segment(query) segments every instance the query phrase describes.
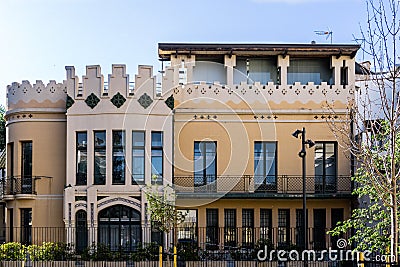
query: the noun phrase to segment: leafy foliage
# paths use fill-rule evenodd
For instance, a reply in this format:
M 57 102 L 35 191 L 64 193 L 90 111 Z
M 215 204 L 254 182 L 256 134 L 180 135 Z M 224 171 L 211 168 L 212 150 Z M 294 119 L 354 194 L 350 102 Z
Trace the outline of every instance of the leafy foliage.
M 158 260 L 159 256 L 159 245 L 155 243 L 151 243 L 141 247 L 143 246 L 139 246 L 138 250 L 132 253 L 130 257 L 131 260 L 136 261 L 153 261 Z
M 368 144 L 363 143 L 360 147 L 364 159 L 369 159 L 362 161 L 355 175 L 352 179 L 357 187 L 353 192 L 359 199 L 361 205 L 357 208 L 353 210 L 351 218 L 343 222 L 339 222 L 338 226 L 328 233 L 334 235 L 338 235 L 352 231 L 353 233 L 348 241 L 354 244 L 359 251 L 369 250 L 374 252 L 385 253 L 390 245 L 390 230 L 391 220 L 390 216 L 391 212 L 389 203 L 390 201 L 390 193 L 385 190 L 382 182 L 375 181 L 378 176 L 385 176 L 392 172 L 396 172 L 400 163 L 400 151 L 395 151 L 395 153 L 388 153 L 390 146 L 388 139 L 390 126 L 386 121 L 379 121 L 379 129 L 372 132 L 370 138 L 375 141 Z M 397 132 L 395 142 L 400 146 L 400 134 Z M 392 171 L 392 159 L 393 157 L 396 169 Z
M 16 261 L 25 260 L 26 258 L 26 252 L 25 254 L 26 247 L 20 243 L 14 242 L 8 242 L 10 243 L 5 243 L 0 245 L 0 260 L 11 261 Z
M 148 202 L 148 211 L 151 220 L 154 224 L 158 230 L 168 233 L 175 227 L 184 221 L 187 214 L 182 211 L 178 211 L 175 205 L 175 196 L 173 192 L 171 187 L 167 186 L 160 190 L 157 184 L 153 186 L 147 186 L 147 190 L 145 190 L 145 194 Z M 152 178 L 157 179 L 157 176 Z
M 42 246 L 32 245 L 28 246 L 27 249 L 29 253 L 31 261 L 57 261 L 68 260 L 72 259 L 74 253 L 73 252 L 70 247 L 66 244 L 61 242 L 43 242 Z
M 360 185 L 352 192 L 360 198 L 362 205 L 352 211 L 352 214 L 350 219 L 338 223 L 337 227 L 327 233 L 337 237 L 343 233 L 354 232 L 348 240 L 350 244 L 354 244 L 356 249 L 359 251 L 369 250 L 375 252 L 386 253 L 386 248 L 390 247 L 390 208 L 382 204 L 380 197 L 375 188 L 368 180 L 371 174 L 366 171 L 366 169 L 361 167 L 353 178 L 353 181 Z

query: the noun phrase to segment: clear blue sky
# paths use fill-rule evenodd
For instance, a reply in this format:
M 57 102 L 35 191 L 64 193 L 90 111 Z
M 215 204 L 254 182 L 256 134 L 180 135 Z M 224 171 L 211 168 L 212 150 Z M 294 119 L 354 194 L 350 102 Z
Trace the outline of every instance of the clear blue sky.
M 15 81 L 29 80 L 33 83 L 40 79 L 46 82 L 51 79 L 60 82 L 65 78 L 65 65 L 74 65 L 79 76 L 84 75 L 85 65 L 100 64 L 104 75 L 108 74 L 112 64 L 122 63 L 127 65 L 128 73 L 133 76 L 136 72 L 138 64 L 154 65 L 156 72 L 159 68 L 157 57 L 157 43 L 162 42 L 209 42 L 308 43 L 314 40 L 318 43 L 330 43 L 324 36 L 318 36 L 313 31 L 330 29 L 333 33 L 333 43 L 353 43 L 353 34 L 359 35 L 359 24 L 365 24 L 366 16 L 366 5 L 364 0 L 156 0 L 112 0 L 108 1 L 98 0 L 0 0 L 0 104 L 5 105 L 6 86 Z

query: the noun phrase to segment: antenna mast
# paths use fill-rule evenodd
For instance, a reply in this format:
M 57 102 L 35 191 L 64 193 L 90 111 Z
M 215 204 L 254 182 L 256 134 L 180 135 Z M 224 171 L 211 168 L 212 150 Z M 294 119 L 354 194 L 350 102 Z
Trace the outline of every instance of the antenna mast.
M 332 45 L 333 41 L 333 31 L 332 31 L 328 29 L 328 31 L 314 31 L 315 34 L 320 35 L 326 35 L 326 39 L 328 39 L 330 36 L 330 42 Z

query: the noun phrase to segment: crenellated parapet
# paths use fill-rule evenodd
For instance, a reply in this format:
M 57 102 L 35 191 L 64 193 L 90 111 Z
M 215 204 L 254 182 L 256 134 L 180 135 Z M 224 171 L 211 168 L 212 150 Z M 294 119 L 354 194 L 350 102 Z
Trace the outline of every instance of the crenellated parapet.
M 36 83 L 32 84 L 28 81 L 25 80 L 21 83 L 15 82 L 7 86 L 7 110 L 10 111 L 15 109 L 50 108 L 60 108 L 65 109 L 67 86 L 65 82 L 61 83 L 58 83 L 52 79 L 49 83 L 45 84 L 41 80 L 37 80 Z
M 171 99 L 166 103 L 167 98 L 171 96 L 173 92 L 169 92 L 165 95 L 162 95 L 161 88 L 157 88 L 156 78 L 153 74 L 153 66 L 138 65 L 138 73 L 134 76 L 134 80 L 130 82 L 130 76 L 126 72 L 126 66 L 122 64 L 113 64 L 111 73 L 105 78 L 101 71 L 101 67 L 97 65 L 86 66 L 86 73 L 80 79 L 75 73 L 75 68 L 72 66 L 66 66 L 67 78 L 65 82 L 67 89 L 67 101 L 66 106 L 68 115 L 86 113 L 90 114 L 135 112 L 140 113 L 159 112 L 163 113 L 170 112 L 173 107 L 171 104 Z

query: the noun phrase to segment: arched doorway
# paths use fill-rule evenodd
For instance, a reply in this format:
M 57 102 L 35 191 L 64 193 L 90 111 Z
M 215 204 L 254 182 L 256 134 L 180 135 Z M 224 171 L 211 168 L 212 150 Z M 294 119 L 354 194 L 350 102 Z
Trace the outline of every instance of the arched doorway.
M 76 214 L 76 230 L 75 234 L 76 246 L 76 251 L 79 253 L 83 251 L 87 248 L 88 244 L 88 239 L 87 218 L 87 214 L 84 210 L 79 210 Z
M 130 251 L 135 250 L 141 241 L 141 219 L 140 212 L 127 206 L 121 205 L 114 205 L 99 212 L 98 219 L 98 242 L 108 246 L 113 251 L 123 250 L 124 251 Z

